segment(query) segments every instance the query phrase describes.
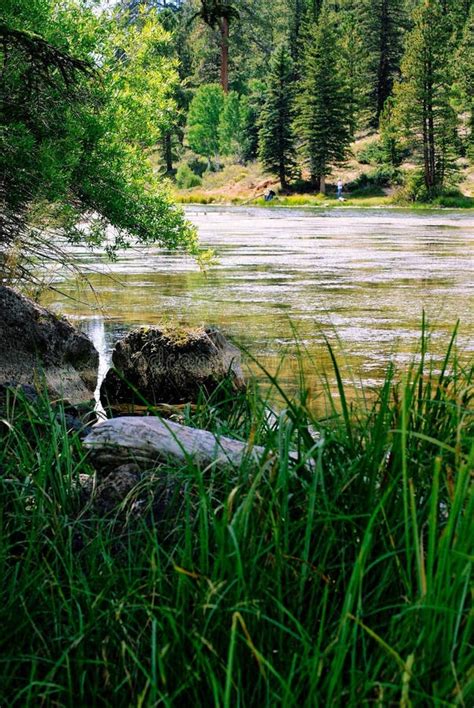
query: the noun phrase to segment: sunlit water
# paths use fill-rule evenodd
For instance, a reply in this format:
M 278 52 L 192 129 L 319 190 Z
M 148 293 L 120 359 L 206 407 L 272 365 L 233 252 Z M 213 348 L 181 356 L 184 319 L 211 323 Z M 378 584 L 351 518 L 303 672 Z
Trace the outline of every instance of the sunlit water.
M 403 364 L 410 359 L 419 338 L 423 309 L 434 332 L 432 350 L 441 356 L 457 318 L 461 320 L 459 347 L 463 357 L 471 357 L 474 349 L 474 295 L 473 291 L 474 217 L 468 213 L 385 210 L 318 210 L 194 207 L 187 209 L 188 217 L 198 226 L 203 246 L 214 248 L 220 262 L 204 275 L 191 259 L 154 249 L 135 249 L 122 253 L 117 263 L 106 263 L 100 256 L 77 252 L 79 261 L 93 272 L 89 277 L 96 296 L 57 272 L 57 287 L 82 301 L 77 302 L 55 294 L 45 296 L 45 303 L 77 320 L 106 358 L 114 342 L 129 327 L 172 322 L 217 325 L 273 371 L 284 352 L 288 356 L 280 374 L 290 384 L 298 377 L 295 337 L 305 352 L 305 367 L 310 374 L 330 369 L 325 337 L 336 343 L 347 379 L 351 375 L 371 385 L 379 382 L 391 357 Z M 102 371 L 108 364 L 103 358 Z

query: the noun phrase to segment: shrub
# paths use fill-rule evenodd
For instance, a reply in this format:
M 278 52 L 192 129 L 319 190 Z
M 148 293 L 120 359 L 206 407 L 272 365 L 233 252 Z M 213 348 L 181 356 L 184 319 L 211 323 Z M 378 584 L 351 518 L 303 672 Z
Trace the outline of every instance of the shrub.
M 187 160 L 187 164 L 194 174 L 202 178 L 204 174 L 208 168 L 208 162 L 199 158 L 198 156 L 194 156 Z
M 429 202 L 429 194 L 426 187 L 423 174 L 421 170 L 413 170 L 407 174 L 403 186 L 397 193 L 395 198 L 398 203 L 415 202 Z
M 395 184 L 400 184 L 402 180 L 402 176 L 400 171 L 390 165 L 385 164 L 374 169 L 369 172 L 360 174 L 355 180 L 348 185 L 348 190 L 353 191 L 363 189 L 367 187 L 386 187 Z
M 184 189 L 190 189 L 194 187 L 200 186 L 202 182 L 201 177 L 194 173 L 188 164 L 184 163 L 178 167 L 176 175 L 176 183 L 179 188 Z
M 376 140 L 363 147 L 357 154 L 357 160 L 362 164 L 379 165 L 386 162 L 386 152 L 383 145 L 381 144 L 380 140 Z

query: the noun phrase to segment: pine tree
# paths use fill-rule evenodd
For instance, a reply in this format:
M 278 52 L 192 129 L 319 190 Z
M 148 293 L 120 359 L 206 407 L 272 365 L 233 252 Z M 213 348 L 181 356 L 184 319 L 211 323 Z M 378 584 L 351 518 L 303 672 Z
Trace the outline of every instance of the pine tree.
M 228 93 L 229 87 L 229 39 L 230 25 L 231 21 L 239 18 L 239 14 L 235 6 L 226 0 L 200 0 L 200 10 L 195 13 L 194 17 L 198 17 L 207 25 L 212 29 L 218 28 L 220 36 L 220 73 L 221 85 L 224 93 Z
M 452 31 L 456 36 L 458 38 L 462 37 L 463 32 L 465 25 L 468 20 L 473 3 L 472 0 L 440 0 L 442 6 L 443 12 L 448 18 L 451 25 Z
M 289 8 L 289 39 L 290 51 L 295 65 L 295 69 L 298 70 L 299 62 L 302 49 L 304 44 L 304 40 L 308 26 L 317 22 L 322 5 L 323 0 L 288 0 Z
M 430 196 L 442 188 L 457 139 L 456 130 L 456 117 L 450 103 L 453 77 L 452 64 L 451 27 L 440 0 L 426 0 L 413 14 L 413 27 L 407 39 L 406 50 L 401 69 L 402 75 L 401 82 L 396 86 L 395 95 L 398 120 L 408 138 L 421 157 L 425 186 Z
M 297 99 L 298 113 L 296 123 L 302 143 L 302 147 L 309 164 L 312 184 L 323 193 L 325 192 L 325 178 L 331 171 L 331 166 L 344 161 L 351 136 L 350 126 L 351 116 L 347 108 L 348 97 L 346 87 L 338 71 L 338 57 L 337 36 L 334 24 L 334 18 L 324 6 L 318 24 L 314 26 L 306 47 L 303 79 L 301 83 L 301 92 Z
M 249 81 L 247 88 L 249 93 L 241 98 L 243 142 L 242 158 L 246 161 L 255 159 L 258 155 L 259 141 L 259 132 L 260 118 L 265 99 L 265 83 L 257 78 Z
M 290 13 L 289 20 L 289 43 L 291 55 L 296 65 L 298 65 L 301 46 L 301 38 L 305 16 L 305 0 L 289 0 Z
M 259 142 L 259 157 L 266 169 L 278 175 L 283 190 L 288 189 L 288 180 L 294 172 L 296 162 L 295 155 L 293 127 L 293 93 L 292 89 L 293 73 L 293 63 L 288 50 L 285 45 L 280 45 L 274 52 L 270 61 L 267 84 L 265 92 L 265 100 L 260 119 Z
M 338 67 L 343 75 L 347 91 L 347 110 L 350 117 L 352 134 L 356 131 L 367 106 L 369 90 L 368 89 L 366 40 L 359 22 L 360 18 L 356 7 L 350 2 L 338 15 L 338 24 L 339 48 Z
M 400 138 L 398 129 L 395 118 L 395 103 L 392 96 L 386 100 L 380 119 L 380 139 L 383 151 L 385 161 L 395 167 L 401 164 L 403 155 L 400 144 Z
M 370 113 L 370 123 L 377 126 L 386 100 L 391 94 L 394 82 L 399 75 L 403 46 L 403 36 L 407 20 L 404 8 L 404 0 L 362 0 L 355 5 L 359 16 L 358 24 L 361 35 L 364 39 L 366 54 L 366 81 L 368 89 L 368 106 Z
M 470 156 L 474 159 L 474 5 L 473 5 L 464 27 L 464 29 L 455 59 L 456 77 L 460 89 L 464 107 L 468 114 L 469 128 L 469 133 L 468 137 L 469 141 L 468 150 Z

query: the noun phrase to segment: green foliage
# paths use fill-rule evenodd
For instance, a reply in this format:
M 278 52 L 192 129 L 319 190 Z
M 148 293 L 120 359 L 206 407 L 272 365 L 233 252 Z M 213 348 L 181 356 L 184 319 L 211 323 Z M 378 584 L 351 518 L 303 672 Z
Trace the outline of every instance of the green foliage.
M 397 166 L 414 150 L 421 156 L 424 149 L 412 139 L 419 129 L 401 128 L 400 113 L 393 105 L 393 86 L 400 78 L 402 58 L 406 67 L 408 54 L 413 52 L 413 31 L 417 21 L 409 18 L 413 10 L 428 12 L 420 0 L 327 0 L 325 9 L 321 0 L 235 0 L 229 3 L 201 3 L 196 0 L 182 0 L 174 10 L 163 10 L 160 14 L 173 19 L 173 25 L 179 28 L 175 40 L 182 65 L 180 77 L 197 86 L 222 80 L 222 65 L 227 61 L 223 50 L 227 45 L 230 88 L 247 97 L 243 118 L 243 145 L 238 137 L 230 148 L 231 132 L 223 139 L 222 151 L 242 160 L 254 159 L 258 154 L 258 129 L 262 108 L 262 91 L 255 90 L 256 84 L 268 77 L 270 52 L 286 41 L 293 60 L 293 95 L 301 96 L 308 73 L 305 63 L 306 47 L 321 14 L 333 11 L 335 18 L 332 29 L 334 45 L 332 71 L 337 75 L 343 94 L 344 111 L 351 136 L 368 126 L 379 128 L 385 156 L 376 161 Z M 472 149 L 472 102 L 469 91 L 472 60 L 469 24 L 470 0 L 428 0 L 428 5 L 436 6 L 442 22 L 433 21 L 433 32 L 437 32 L 435 66 L 435 87 L 441 79 L 450 88 L 451 126 L 446 121 L 439 143 L 444 145 L 437 169 L 443 180 L 453 163 L 452 157 L 468 155 Z M 227 5 L 236 11 L 229 16 L 229 37 L 224 39 L 223 11 Z M 305 149 L 306 139 L 295 144 L 298 162 L 308 158 Z M 414 110 L 424 102 L 412 98 L 406 100 Z M 422 49 L 412 63 L 422 65 Z M 409 33 L 411 38 L 405 52 L 404 47 Z M 205 22 L 192 22 L 199 15 Z
M 380 187 L 387 187 L 391 185 L 402 183 L 402 175 L 399 170 L 390 165 L 384 164 L 386 165 L 381 165 L 368 172 L 360 174 L 359 176 L 348 185 L 348 189 L 351 191 L 373 186 Z
M 219 129 L 219 146 L 221 155 L 233 155 L 241 160 L 244 147 L 244 128 L 246 107 L 245 100 L 238 95 L 235 91 L 231 91 L 225 96 L 223 109 L 220 116 Z
M 351 133 L 354 133 L 360 124 L 368 122 L 366 118 L 370 92 L 370 82 L 368 78 L 367 39 L 360 22 L 360 16 L 357 3 L 344 7 L 344 12 L 338 13 L 337 39 L 338 43 L 338 53 L 335 70 L 337 70 L 345 85 L 346 94 L 345 99 L 346 110 L 349 118 Z
M 424 180 L 427 192 L 432 195 L 443 186 L 448 170 L 452 168 L 455 146 L 457 141 L 456 128 L 456 117 L 451 104 L 453 70 L 452 65 L 452 46 L 450 42 L 451 29 L 449 20 L 439 0 L 428 0 L 413 13 L 413 27 L 407 39 L 406 49 L 402 65 L 402 78 L 395 90 L 397 119 L 409 144 L 416 150 L 423 164 Z
M 243 103 L 243 149 L 242 156 L 244 160 L 251 160 L 256 158 L 258 154 L 259 138 L 259 126 L 265 98 L 265 83 L 258 79 L 250 81 L 248 87 L 248 94 L 241 99 Z
M 54 224 L 56 236 L 97 245 L 105 239 L 108 224 L 115 226 L 115 242 L 108 242 L 109 252 L 137 238 L 139 242 L 157 242 L 172 248 L 184 247 L 197 254 L 196 232 L 184 219 L 182 212 L 172 205 L 152 169 L 146 154 L 160 139 L 175 108 L 171 95 L 178 79 L 175 64 L 167 55 L 169 38 L 152 15 L 139 26 L 121 26 L 115 19 L 97 16 L 80 0 L 64 3 L 57 0 L 8 2 L 3 12 L 2 32 L 4 43 L 1 58 L 3 62 L 1 148 L 2 199 L 6 207 L 0 240 L 4 255 L 13 239 L 21 237 L 26 258 L 29 253 L 51 258 L 50 237 L 44 234 Z M 85 218 L 91 222 L 89 237 L 76 225 Z M 74 69 L 78 61 L 82 61 L 87 70 Z
M 423 171 L 419 170 L 413 170 L 407 174 L 403 187 L 397 194 L 397 200 L 402 203 L 405 202 L 426 202 L 430 200 L 430 194 L 426 186 Z
M 380 116 L 379 124 L 380 128 L 380 139 L 384 155 L 384 160 L 396 168 L 403 161 L 404 157 L 408 156 L 408 152 L 402 148 L 399 127 L 397 126 L 395 104 L 393 97 L 389 97 L 385 102 L 384 107 Z
M 403 37 L 406 25 L 405 6 L 404 0 L 360 0 L 356 3 L 357 13 L 357 25 L 364 38 L 365 56 L 365 74 L 368 88 L 367 97 L 371 121 L 377 126 L 385 104 L 392 91 L 394 80 L 398 77 L 402 55 Z
M 217 156 L 219 152 L 219 130 L 220 118 L 224 103 L 224 94 L 221 87 L 217 84 L 208 84 L 198 88 L 191 102 L 188 115 L 186 134 L 189 145 L 194 152 L 205 157 L 210 161 L 212 157 Z
M 175 178 L 177 186 L 182 189 L 190 189 L 201 185 L 202 181 L 200 177 L 196 174 L 195 174 L 187 163 L 184 163 L 179 166 L 177 170 Z
M 373 140 L 357 152 L 357 159 L 361 164 L 380 165 L 390 165 L 394 168 L 399 166 L 405 157 L 409 154 L 407 150 L 403 150 L 401 146 L 399 129 L 395 122 L 393 115 L 394 112 L 393 101 L 390 97 L 386 102 L 385 106 L 380 118 L 380 138 Z
M 295 141 L 292 123 L 294 115 L 293 94 L 293 62 L 286 46 L 282 44 L 273 53 L 270 62 L 265 92 L 265 101 L 260 115 L 259 144 L 259 157 L 266 169 L 278 175 L 283 190 L 288 188 L 288 179 L 294 174 L 296 162 L 295 151 Z
M 350 139 L 351 116 L 346 109 L 346 87 L 338 72 L 337 60 L 338 54 L 334 18 L 324 6 L 318 24 L 313 26 L 306 49 L 303 77 L 301 83 L 301 91 L 297 98 L 298 114 L 296 122 L 299 137 L 302 143 L 302 149 L 309 165 L 312 182 L 320 187 L 321 192 L 325 192 L 325 177 L 330 174 L 332 165 L 340 163 L 345 160 Z
M 474 162 L 474 73 L 473 69 L 474 63 L 474 5 L 472 5 L 470 13 L 466 21 L 459 46 L 455 58 L 455 75 L 458 82 L 464 107 L 467 111 L 469 116 L 468 123 L 468 153 Z
M 419 170 L 413 170 L 406 175 L 402 188 L 395 194 L 395 201 L 400 204 L 413 203 L 429 203 L 435 206 L 440 206 L 454 208 L 473 208 L 474 204 L 472 197 L 468 197 L 462 194 L 456 187 L 454 181 L 454 186 L 440 187 L 435 191 L 427 189 L 424 177 L 423 171 Z
M 424 182 L 422 174 L 418 173 L 418 178 L 408 179 L 405 185 L 394 194 L 393 203 L 400 206 L 408 206 L 411 208 L 415 208 L 419 207 L 423 209 L 431 208 L 436 209 L 440 208 L 459 209 L 474 209 L 474 198 L 463 194 L 460 191 L 453 188 L 440 191 L 434 195 L 427 192 Z
M 323 390 L 329 414 L 321 421 L 308 409 L 308 389 L 302 380 L 300 392 L 290 399 L 277 380 L 268 377 L 263 392 L 251 385 L 246 396 L 227 391 L 227 399 L 203 401 L 196 412 L 184 411 L 185 423 L 266 446 L 269 455 L 257 465 L 249 459 L 237 469 L 200 468 L 191 458 L 183 465 L 164 464 L 149 471 L 123 504 L 103 516 L 81 500 L 79 475 L 92 473 L 77 435 L 70 433 L 62 408 L 11 397 L 0 419 L 0 565 L 1 569 L 0 700 L 4 705 L 70 705 L 156 705 L 257 706 L 342 705 L 433 705 L 472 704 L 472 625 L 471 606 L 473 494 L 470 472 L 474 461 L 472 405 L 473 371 L 457 362 L 451 342 L 444 361 L 430 360 L 425 333 L 416 359 L 400 379 L 389 364 L 383 385 L 352 398 L 342 384 L 345 377 L 331 349 L 335 374 L 341 382 L 337 396 Z M 279 410 L 271 410 L 274 396 L 284 401 Z M 289 462 L 289 450 L 297 452 L 297 463 Z M 150 503 L 160 488 L 161 504 Z
M 474 209 L 474 198 L 463 194 L 457 190 L 447 190 L 447 191 L 434 198 L 431 202 L 435 207 L 438 206 L 443 208 L 460 209 Z
M 382 141 L 378 139 L 372 141 L 357 152 L 357 159 L 359 163 L 364 164 L 379 165 L 386 162 L 386 154 Z
M 206 160 L 201 159 L 197 156 L 187 156 L 187 163 L 190 168 L 195 175 L 202 177 L 208 168 L 208 164 Z

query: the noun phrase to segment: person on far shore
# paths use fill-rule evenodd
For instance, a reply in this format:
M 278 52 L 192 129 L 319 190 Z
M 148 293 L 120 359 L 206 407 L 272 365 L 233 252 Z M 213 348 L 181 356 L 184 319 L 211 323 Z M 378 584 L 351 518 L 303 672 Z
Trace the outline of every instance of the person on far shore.
M 339 178 L 337 182 L 337 197 L 340 201 L 341 200 L 343 199 L 342 195 L 343 189 L 343 183 L 341 179 Z

